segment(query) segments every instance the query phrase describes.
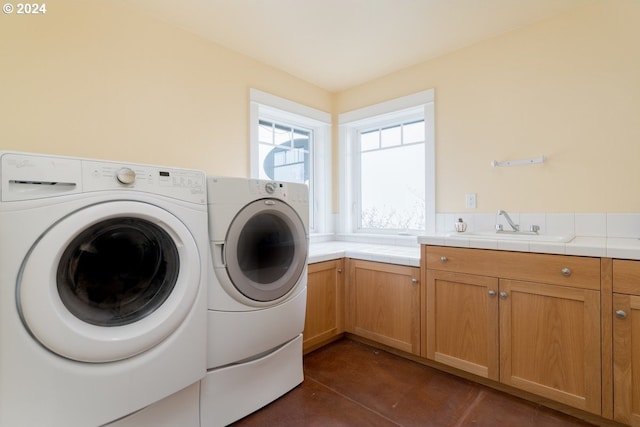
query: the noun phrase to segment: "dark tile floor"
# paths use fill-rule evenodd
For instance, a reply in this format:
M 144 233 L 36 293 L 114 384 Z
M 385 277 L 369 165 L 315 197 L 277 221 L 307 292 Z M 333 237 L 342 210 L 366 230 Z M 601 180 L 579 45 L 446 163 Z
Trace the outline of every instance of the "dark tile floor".
M 519 427 L 592 426 L 585 422 L 478 384 L 462 379 L 349 339 L 343 339 L 304 356 L 305 379 L 302 384 L 271 404 L 235 423 L 233 427 L 272 426 L 477 426 L 515 426 Z

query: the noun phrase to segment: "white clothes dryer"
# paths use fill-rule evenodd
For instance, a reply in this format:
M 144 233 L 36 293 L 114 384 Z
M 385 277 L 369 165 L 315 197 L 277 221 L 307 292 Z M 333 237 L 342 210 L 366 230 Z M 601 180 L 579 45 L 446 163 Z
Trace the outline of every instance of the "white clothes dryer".
M 308 251 L 309 236 L 308 231 L 309 203 L 307 186 L 303 184 L 228 177 L 207 177 L 210 248 L 211 258 L 209 276 L 208 303 L 207 361 L 208 373 L 202 384 L 201 399 L 201 422 L 204 427 L 226 425 L 256 410 L 280 396 L 302 382 L 302 334 L 305 319 Z
M 102 425 L 134 412 L 183 389 L 204 377 L 206 367 L 206 285 L 208 245 L 205 174 L 199 171 L 44 155 L 2 152 L 0 158 L 0 427 L 22 426 L 81 427 Z

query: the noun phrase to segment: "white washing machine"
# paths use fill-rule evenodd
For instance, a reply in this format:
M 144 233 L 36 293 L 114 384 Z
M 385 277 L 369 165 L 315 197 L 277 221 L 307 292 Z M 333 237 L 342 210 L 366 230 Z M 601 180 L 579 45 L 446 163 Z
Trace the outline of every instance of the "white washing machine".
M 306 301 L 309 203 L 307 185 L 301 184 L 239 178 L 207 177 L 211 261 L 209 275 L 208 304 L 208 373 L 201 386 L 201 422 L 203 427 L 226 425 L 247 415 L 279 397 L 303 381 L 302 358 L 302 332 L 304 328 Z
M 206 282 L 208 260 L 206 178 L 203 172 L 180 169 L 43 155 L 2 152 L 0 161 L 0 427 L 33 426 L 89 427 L 106 424 L 182 390 L 203 378 L 206 372 Z
M 197 382 L 184 389 L 146 407 L 141 410 L 103 426 L 104 427 L 200 427 L 200 409 L 199 405 L 200 395 L 200 382 Z

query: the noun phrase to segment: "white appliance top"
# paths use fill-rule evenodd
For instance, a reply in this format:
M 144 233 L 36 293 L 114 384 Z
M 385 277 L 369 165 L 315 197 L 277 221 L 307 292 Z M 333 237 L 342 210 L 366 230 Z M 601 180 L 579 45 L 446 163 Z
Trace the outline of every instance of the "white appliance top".
M 308 205 L 309 201 L 309 193 L 307 184 L 278 181 L 234 177 L 208 176 L 209 185 L 207 186 L 208 196 L 208 203 L 211 205 L 217 204 L 236 203 L 246 204 L 258 199 L 267 198 L 273 198 L 282 200 L 290 204 L 295 204 Z
M 4 202 L 39 199 L 71 194 L 113 190 L 137 191 L 161 195 L 196 204 L 206 204 L 206 175 L 200 171 L 149 165 L 64 157 L 57 156 L 11 152 L 0 152 L 0 174 L 1 178 L 0 201 Z

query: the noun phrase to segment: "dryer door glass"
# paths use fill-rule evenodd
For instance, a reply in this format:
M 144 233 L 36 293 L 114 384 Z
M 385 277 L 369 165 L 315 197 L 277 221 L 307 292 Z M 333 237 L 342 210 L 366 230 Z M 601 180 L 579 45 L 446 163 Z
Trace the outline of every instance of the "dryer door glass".
M 266 199 L 256 201 L 248 205 L 236 216 L 229 229 L 225 247 L 227 270 L 234 286 L 246 297 L 258 301 L 273 301 L 286 295 L 298 282 L 306 264 L 307 258 L 308 243 L 305 229 L 302 221 L 293 208 L 278 199 Z
M 69 311 L 80 320 L 98 326 L 118 326 L 133 323 L 147 316 L 163 304 L 175 286 L 179 270 L 179 260 L 178 251 L 172 238 L 163 229 L 151 222 L 140 218 L 125 217 L 106 220 L 90 226 L 75 237 L 63 252 L 57 271 L 57 289 L 62 302 Z
M 283 277 L 291 266 L 294 259 L 295 244 L 292 232 L 283 219 L 272 213 L 260 213 L 250 219 L 240 233 L 237 254 L 240 268 L 247 278 L 259 284 L 269 284 L 275 282 Z

